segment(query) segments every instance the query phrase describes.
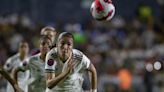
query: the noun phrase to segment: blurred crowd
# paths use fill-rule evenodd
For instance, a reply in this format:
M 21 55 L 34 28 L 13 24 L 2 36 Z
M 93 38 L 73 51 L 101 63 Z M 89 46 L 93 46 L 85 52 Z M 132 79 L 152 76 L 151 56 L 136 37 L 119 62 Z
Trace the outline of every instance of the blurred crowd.
M 161 11 L 159 17 L 155 17 L 152 15 L 152 11 L 150 7 L 145 5 L 140 5 L 137 10 L 135 16 L 129 18 L 121 16 L 116 16 L 110 21 L 103 21 L 103 22 L 92 19 L 85 20 L 84 22 L 76 22 L 72 21 L 67 23 L 61 22 L 49 25 L 56 28 L 58 33 L 63 31 L 67 31 L 73 33 L 75 40 L 75 48 L 77 48 L 84 52 L 91 60 L 95 66 L 97 70 L 98 80 L 98 92 L 164 92 L 164 68 L 163 70 L 164 62 L 164 15 L 163 13 L 164 7 L 162 4 L 160 7 Z M 17 52 L 18 43 L 23 39 L 27 40 L 30 46 L 30 52 L 38 48 L 37 43 L 40 37 L 40 30 L 46 25 L 34 21 L 27 16 L 14 13 L 12 14 L 0 15 L 0 65 L 2 65 L 6 62 L 7 58 L 11 56 Z M 0 74 L 0 92 L 5 92 L 6 81 Z M 160 62 L 161 66 L 159 69 L 154 68 L 157 61 Z M 84 89 L 88 90 L 88 82 L 84 81 Z

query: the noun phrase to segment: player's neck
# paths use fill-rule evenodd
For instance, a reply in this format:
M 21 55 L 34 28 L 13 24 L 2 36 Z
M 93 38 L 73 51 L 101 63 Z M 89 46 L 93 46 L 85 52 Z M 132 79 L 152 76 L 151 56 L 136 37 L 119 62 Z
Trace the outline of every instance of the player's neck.
M 19 54 L 19 57 L 22 62 L 25 58 L 27 56 L 24 54 Z
M 65 63 L 67 61 L 63 58 L 59 58 L 62 63 Z
M 44 62 L 45 60 L 46 55 L 41 53 L 40 56 L 40 60 L 41 58 Z

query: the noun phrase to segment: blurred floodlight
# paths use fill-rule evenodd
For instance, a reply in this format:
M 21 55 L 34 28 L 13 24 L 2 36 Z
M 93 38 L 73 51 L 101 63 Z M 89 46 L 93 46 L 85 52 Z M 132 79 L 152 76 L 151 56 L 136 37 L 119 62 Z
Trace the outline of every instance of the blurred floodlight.
M 157 70 L 160 70 L 162 66 L 160 62 L 158 61 L 157 60 L 154 64 L 154 68 Z
M 153 65 L 149 63 L 150 64 L 146 64 L 146 69 L 149 73 L 150 72 L 153 70 Z

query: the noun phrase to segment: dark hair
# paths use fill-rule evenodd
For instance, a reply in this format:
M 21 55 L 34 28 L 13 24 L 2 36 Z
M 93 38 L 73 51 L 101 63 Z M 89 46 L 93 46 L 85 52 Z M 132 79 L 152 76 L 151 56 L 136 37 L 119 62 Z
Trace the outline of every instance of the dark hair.
M 23 44 L 27 44 L 29 47 L 28 41 L 24 39 L 22 39 L 19 43 L 18 48 L 21 48 Z
M 57 41 L 58 41 L 63 37 L 68 37 L 73 39 L 74 40 L 73 34 L 68 32 L 63 32 L 59 34 Z
M 46 40 L 47 39 L 51 41 L 49 42 L 52 42 L 50 38 L 48 36 L 45 35 L 41 36 L 40 41 L 40 42 Z M 51 44 L 52 46 L 52 43 Z
M 23 43 L 27 43 L 28 45 L 28 41 L 24 39 L 22 39 L 19 43 L 19 45 Z

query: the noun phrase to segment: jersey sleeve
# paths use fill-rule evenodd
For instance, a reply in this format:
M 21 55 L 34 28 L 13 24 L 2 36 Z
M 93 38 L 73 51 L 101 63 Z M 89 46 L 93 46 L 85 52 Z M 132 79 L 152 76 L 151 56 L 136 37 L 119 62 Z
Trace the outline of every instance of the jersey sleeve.
M 88 69 L 90 65 L 91 62 L 90 61 L 88 57 L 83 54 L 82 61 L 83 65 L 83 69 Z
M 45 72 L 48 73 L 54 73 L 55 71 L 56 62 L 55 61 L 53 56 L 54 54 L 53 55 L 50 51 L 49 54 L 48 52 L 46 56 L 45 67 Z
M 10 71 L 13 67 L 12 60 L 10 57 L 6 62 L 4 66 L 3 67 L 6 71 Z

